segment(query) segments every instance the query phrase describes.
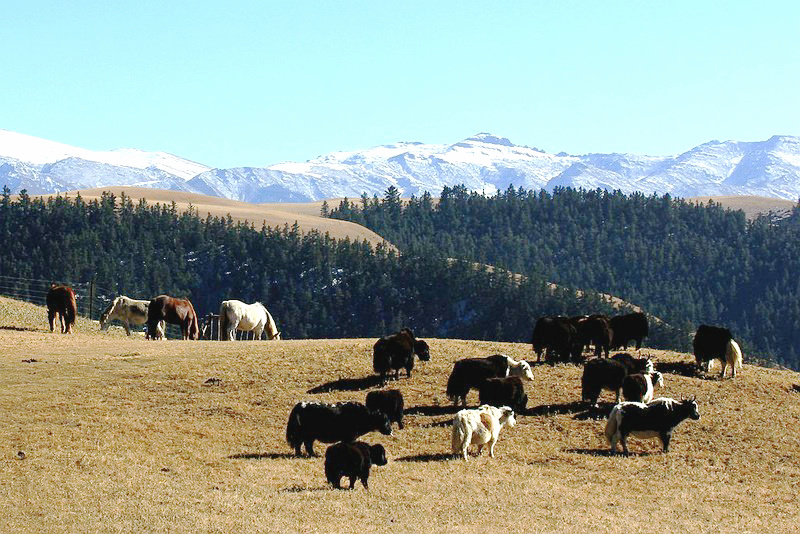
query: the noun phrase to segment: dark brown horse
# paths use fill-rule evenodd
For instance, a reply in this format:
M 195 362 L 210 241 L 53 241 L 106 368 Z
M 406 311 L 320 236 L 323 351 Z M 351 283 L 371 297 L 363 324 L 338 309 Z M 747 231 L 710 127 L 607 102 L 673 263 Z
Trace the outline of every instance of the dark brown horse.
M 75 294 L 72 288 L 66 286 L 53 283 L 47 293 L 46 297 L 46 301 L 48 313 L 48 319 L 51 332 L 54 331 L 55 321 L 57 313 L 60 319 L 62 333 L 71 333 L 76 319 L 77 311 L 77 306 Z
M 178 324 L 181 328 L 183 339 L 198 339 L 199 335 L 198 319 L 192 304 L 188 299 L 182 298 L 176 298 L 166 295 L 160 295 L 150 300 L 148 307 L 147 328 L 148 332 L 157 332 L 157 328 L 159 321 L 163 320 L 171 324 Z

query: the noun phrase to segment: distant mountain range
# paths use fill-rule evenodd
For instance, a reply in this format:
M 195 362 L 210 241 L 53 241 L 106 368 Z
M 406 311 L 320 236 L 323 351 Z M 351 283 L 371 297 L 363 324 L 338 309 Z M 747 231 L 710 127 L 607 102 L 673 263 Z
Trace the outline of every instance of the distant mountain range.
M 359 197 L 362 193 L 382 195 L 393 184 L 405 197 L 429 192 L 436 197 L 443 187 L 464 184 L 468 189 L 491 194 L 510 186 L 550 190 L 558 186 L 665 194 L 681 197 L 728 195 L 754 195 L 797 200 L 800 196 L 800 136 L 774 136 L 764 142 L 710 141 L 677 156 L 647 156 L 617 153 L 577 155 L 546 153 L 535 148 L 515 145 L 505 138 L 482 133 L 447 146 L 406 142 L 349 152 L 337 152 L 302 163 L 281 163 L 265 167 L 212 168 L 162 152 L 145 152 L 134 149 L 121 149 L 105 152 L 83 149 L 0 129 L 0 182 L 16 193 L 25 188 L 31 195 L 105 186 L 133 186 L 193 192 L 247 202 L 300 202 L 341 197 Z

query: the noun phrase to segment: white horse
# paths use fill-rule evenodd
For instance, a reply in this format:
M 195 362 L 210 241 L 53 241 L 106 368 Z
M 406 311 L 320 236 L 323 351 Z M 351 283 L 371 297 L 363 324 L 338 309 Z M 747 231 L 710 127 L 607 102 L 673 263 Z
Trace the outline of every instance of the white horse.
M 254 339 L 261 339 L 262 331 L 266 330 L 267 336 L 270 340 L 280 339 L 280 333 L 273 318 L 262 303 L 258 302 L 247 304 L 238 300 L 226 300 L 221 303 L 219 315 L 219 331 L 220 339 L 231 341 L 235 340 L 235 331 L 254 331 Z
M 122 322 L 128 336 L 131 336 L 130 324 L 141 325 L 145 324 L 147 320 L 149 300 L 140 300 L 132 299 L 126 296 L 119 296 L 114 299 L 112 303 L 102 314 L 99 322 L 101 330 L 105 331 L 108 329 L 110 321 L 115 320 Z M 160 321 L 156 333 L 156 338 L 162 338 L 164 334 L 165 325 L 164 321 Z

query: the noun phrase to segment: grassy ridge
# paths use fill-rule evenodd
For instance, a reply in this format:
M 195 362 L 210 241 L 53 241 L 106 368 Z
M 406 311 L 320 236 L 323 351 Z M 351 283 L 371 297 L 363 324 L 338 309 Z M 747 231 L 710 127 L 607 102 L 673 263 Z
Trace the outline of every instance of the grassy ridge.
M 797 373 L 747 366 L 734 382 L 666 374 L 665 396 L 697 395 L 702 418 L 678 427 L 669 454 L 661 454 L 656 443 L 631 439 L 632 458 L 606 456 L 602 421 L 578 418 L 580 369 L 573 366 L 535 366 L 535 381 L 526 385 L 530 414 L 519 416 L 516 428 L 504 430 L 496 448 L 497 458 L 471 458 L 467 463 L 449 458 L 451 416 L 443 391 L 453 360 L 501 352 L 520 358 L 530 357 L 530 346 L 519 344 L 430 339 L 432 361 L 417 365 L 412 379 L 390 384 L 402 390 L 410 409 L 405 429 L 389 437 L 370 433 L 364 440 L 384 443 L 391 463 L 372 472 L 370 491 L 334 491 L 325 484 L 321 458 L 293 458 L 284 438 L 286 417 L 298 400 L 363 400 L 366 389 L 340 390 L 371 383 L 371 339 L 319 340 L 267 342 L 148 342 L 116 332 L 101 334 L 92 323 L 79 322 L 76 335 L 49 334 L 43 309 L 0 298 L 0 414 L 0 504 L 6 531 L 167 531 L 389 531 L 617 531 L 650 528 L 666 531 L 790 531 L 796 528 L 800 472 L 800 404 L 792 386 L 800 381 Z M 661 363 L 690 362 L 689 355 L 643 349 Z

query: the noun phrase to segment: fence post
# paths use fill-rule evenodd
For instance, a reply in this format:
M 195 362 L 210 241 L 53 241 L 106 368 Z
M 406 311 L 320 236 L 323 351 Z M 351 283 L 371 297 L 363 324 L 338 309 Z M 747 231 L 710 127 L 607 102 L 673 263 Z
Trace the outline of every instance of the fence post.
M 93 306 L 95 295 L 95 281 L 93 277 L 89 284 L 89 319 L 92 320 L 93 318 Z

